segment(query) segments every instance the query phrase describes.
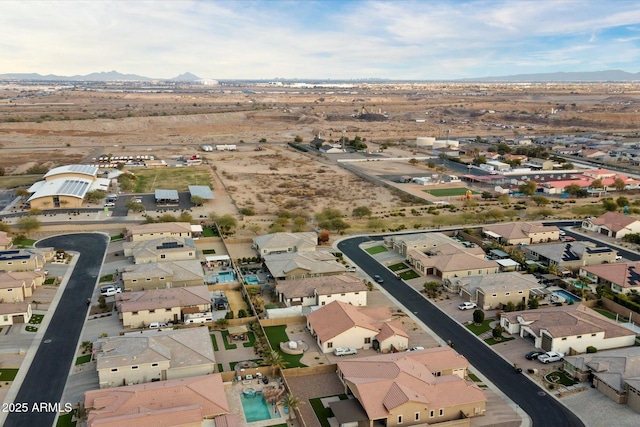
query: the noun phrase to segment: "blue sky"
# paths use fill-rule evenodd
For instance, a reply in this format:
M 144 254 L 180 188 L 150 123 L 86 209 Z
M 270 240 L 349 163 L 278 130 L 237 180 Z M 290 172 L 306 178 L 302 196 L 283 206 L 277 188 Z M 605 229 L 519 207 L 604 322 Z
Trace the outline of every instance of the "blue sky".
M 187 71 L 204 78 L 223 79 L 272 79 L 276 78 L 331 79 L 383 78 L 417 80 L 436 80 L 564 71 L 594 71 L 617 69 L 635 73 L 640 71 L 640 1 L 621 0 L 565 1 L 554 0 L 464 1 L 171 1 L 35 1 L 3 1 L 0 5 L 0 73 L 36 72 L 43 74 L 71 75 L 114 70 L 157 78 L 170 78 Z

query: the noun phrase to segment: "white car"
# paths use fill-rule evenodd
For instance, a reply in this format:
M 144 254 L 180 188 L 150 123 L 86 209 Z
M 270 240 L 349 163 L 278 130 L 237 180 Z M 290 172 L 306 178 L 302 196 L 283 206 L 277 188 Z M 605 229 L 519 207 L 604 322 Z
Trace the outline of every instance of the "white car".
M 117 293 L 121 293 L 122 292 L 121 288 L 112 285 L 110 286 L 105 286 L 101 287 L 100 294 L 107 297 L 111 296 L 115 296 Z
M 414 346 L 416 347 L 412 347 L 406 350 L 406 352 L 410 352 L 424 350 L 424 347 L 422 346 Z
M 115 207 L 115 203 L 113 202 L 106 202 L 104 206 L 107 207 Z
M 538 356 L 538 361 L 545 364 L 549 363 L 563 360 L 565 354 L 561 353 L 552 351 L 549 351 L 545 353 Z
M 458 308 L 461 310 L 468 310 L 477 308 L 477 304 L 470 302 L 464 302 L 460 304 L 459 303 Z
M 333 353 L 335 354 L 333 355 L 339 356 L 352 355 L 357 354 L 357 350 L 354 348 L 343 348 L 339 347 L 334 349 Z

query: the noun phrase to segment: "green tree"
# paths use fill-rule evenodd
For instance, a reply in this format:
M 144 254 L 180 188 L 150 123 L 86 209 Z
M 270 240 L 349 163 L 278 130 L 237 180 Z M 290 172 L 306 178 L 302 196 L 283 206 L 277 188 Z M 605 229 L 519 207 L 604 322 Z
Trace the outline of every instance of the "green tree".
M 366 206 L 361 206 L 354 208 L 352 212 L 352 216 L 359 219 L 365 217 L 370 217 L 372 213 L 370 208 Z
M 97 202 L 105 198 L 106 196 L 106 192 L 98 189 L 99 190 L 93 190 L 89 191 L 86 193 L 84 198 L 87 202 L 92 203 Z
M 297 143 L 302 143 L 303 141 L 303 137 L 299 135 L 296 135 L 294 139 L 294 142 Z
M 507 312 L 511 312 L 515 311 L 516 308 L 513 302 L 509 301 L 504 307 L 504 311 Z
M 528 301 L 527 306 L 528 304 L 529 309 L 537 309 L 539 306 L 539 300 L 536 298 L 530 298 Z
M 248 230 L 255 234 L 256 235 L 258 235 L 262 229 L 263 228 L 259 225 L 257 224 L 252 224 L 248 226 Z
M 134 198 L 133 198 L 131 199 L 130 199 L 125 203 L 125 207 L 129 210 L 136 212 L 141 212 L 145 210 L 145 206 L 141 202 Z
M 478 309 L 476 309 L 473 313 L 473 320 L 475 324 L 481 324 L 484 322 L 485 316 L 484 312 L 482 310 Z
M 501 155 L 508 154 L 506 153 L 511 153 L 512 149 L 508 144 L 504 143 L 499 143 L 497 147 L 496 148 L 496 152 Z
M 285 368 L 289 364 L 284 358 L 282 354 L 275 350 L 272 350 L 266 354 L 263 359 L 262 364 L 264 366 L 269 366 L 272 368 L 274 376 L 278 376 L 281 370 Z
M 30 195 L 32 193 L 29 193 L 26 189 L 22 188 L 15 190 L 15 195 L 18 197 L 24 198 Z
M 284 407 L 288 407 L 288 420 L 290 423 L 293 419 L 293 412 L 298 411 L 300 407 L 305 403 L 297 397 L 290 393 L 286 393 L 282 398 L 280 402 Z
M 431 169 L 433 169 L 437 166 L 436 165 L 435 161 L 431 160 L 430 160 L 428 161 L 427 162 L 427 167 Z
M 629 205 L 629 201 L 627 197 L 621 196 L 616 199 L 616 204 L 620 207 L 624 207 Z
M 307 224 L 307 222 L 305 218 L 300 216 L 296 216 L 293 221 L 293 230 L 294 232 L 298 232 L 302 231 Z
M 6 223 L 0 220 L 0 231 L 5 232 L 9 232 L 10 228 L 9 224 Z
M 190 199 L 191 203 L 196 206 L 202 206 L 204 202 L 204 199 L 201 197 L 196 195 L 192 195 Z
M 423 286 L 424 290 L 425 294 L 426 292 L 428 298 L 433 298 L 437 297 L 438 294 L 440 289 L 440 283 L 436 281 L 430 281 L 425 283 L 424 284 Z
M 525 183 L 520 185 L 518 191 L 528 196 L 531 196 L 535 194 L 537 187 L 537 183 L 534 181 L 530 180 Z
M 570 162 L 566 162 L 562 164 L 562 169 L 565 170 L 570 170 L 574 169 L 574 165 Z
M 492 333 L 493 338 L 497 341 L 501 340 L 504 329 L 502 326 L 498 325 L 497 326 L 493 328 Z
M 177 218 L 179 222 L 186 222 L 190 223 L 193 221 L 193 217 L 190 212 L 186 211 L 184 211 L 179 214 L 178 218 Z
M 19 218 L 16 223 L 18 229 L 25 234 L 28 235 L 32 232 L 40 228 L 41 223 L 35 216 L 29 215 L 27 216 L 23 216 Z
M 490 199 L 494 197 L 492 193 L 488 191 L 483 191 L 481 195 L 482 199 Z
M 582 189 L 580 185 L 576 184 L 570 184 L 564 188 L 564 192 L 570 195 L 577 196 L 578 194 L 581 190 Z
M 595 179 L 589 186 L 589 188 L 596 189 L 600 189 L 604 188 L 602 179 Z
M 231 214 L 227 214 L 217 218 L 216 223 L 220 231 L 225 234 L 229 234 L 233 232 L 237 226 L 237 221 Z
M 626 183 L 621 178 L 617 177 L 616 177 L 613 182 L 613 186 L 617 191 L 621 191 L 625 189 L 626 185 Z
M 618 207 L 617 203 L 615 202 L 610 198 L 604 198 L 606 199 L 602 199 L 602 203 L 605 210 L 611 212 L 615 211 L 619 208 Z
M 532 199 L 537 206 L 545 206 L 549 204 L 550 202 L 548 198 L 543 196 L 532 196 Z

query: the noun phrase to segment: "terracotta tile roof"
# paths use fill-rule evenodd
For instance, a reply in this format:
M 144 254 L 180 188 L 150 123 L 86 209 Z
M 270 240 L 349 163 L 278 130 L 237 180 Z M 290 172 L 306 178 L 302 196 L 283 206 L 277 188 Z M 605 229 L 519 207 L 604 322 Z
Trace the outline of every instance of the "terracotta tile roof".
M 30 303 L 26 302 L 14 302 L 12 303 L 0 303 L 0 315 L 5 315 L 16 314 L 27 313 L 30 305 Z
M 322 251 L 299 252 L 265 255 L 264 257 L 266 266 L 274 277 L 282 277 L 286 276 L 291 272 L 299 269 L 309 272 L 306 274 L 333 274 L 346 272 L 346 267 L 336 261 L 336 257 L 327 252 Z
M 211 418 L 229 413 L 229 407 L 220 373 L 211 375 L 149 383 L 86 392 L 84 403 L 88 411 L 87 427 L 119 427 L 123 426 L 134 427 L 170 427 L 201 423 L 204 418 Z
M 640 287 L 640 261 L 633 262 L 602 264 L 582 267 L 581 269 L 609 282 L 625 288 L 636 288 Z
M 116 295 L 116 304 L 119 312 L 128 312 L 153 309 L 164 308 L 184 307 L 211 304 L 211 296 L 207 287 L 203 285 L 201 286 L 196 286 L 162 289 L 157 289 L 142 291 L 121 293 Z
M 133 257 L 135 258 L 140 257 L 157 256 L 158 254 L 191 251 L 195 253 L 196 247 L 193 239 L 180 237 L 163 237 L 163 238 L 148 240 L 128 242 L 124 242 L 123 246 L 125 250 L 130 250 Z
M 483 231 L 490 231 L 499 235 L 508 240 L 515 239 L 527 238 L 531 235 L 529 234 L 556 231 L 560 230 L 555 226 L 545 226 L 541 224 L 533 223 L 509 223 L 505 224 L 497 224 L 483 227 Z
M 304 251 L 315 250 L 318 243 L 318 235 L 314 232 L 301 232 L 297 233 L 281 232 L 254 237 L 253 239 L 254 245 L 261 251 L 265 250 L 269 251 L 274 250 L 280 250 L 284 248 L 294 248 L 298 251 Z
M 476 386 L 455 375 L 435 376 L 433 372 L 449 369 L 468 368 L 468 361 L 450 348 L 439 347 L 422 351 L 399 353 L 367 357 L 338 362 L 338 367 L 346 383 L 359 401 L 370 419 L 386 418 L 396 408 L 407 402 L 417 402 L 432 408 L 448 407 L 486 401 L 484 393 Z
M 380 332 L 376 337 L 377 340 L 382 342 L 383 341 L 394 336 L 401 336 L 409 339 L 409 336 L 400 320 L 396 320 L 394 321 L 386 322 L 379 325 Z
M 148 278 L 156 278 L 165 277 L 167 281 L 178 282 L 183 282 L 202 279 L 204 284 L 204 272 L 200 263 L 198 260 L 178 260 L 174 261 L 155 262 L 126 266 L 122 274 L 123 281 L 136 279 L 140 280 Z
M 340 301 L 334 301 L 329 304 L 321 307 L 307 316 L 308 321 L 322 342 L 326 342 L 352 328 L 363 328 L 378 332 L 381 321 L 390 319 L 392 315 L 388 308 L 356 307 Z
M 134 235 L 156 233 L 191 233 L 191 224 L 187 222 L 167 222 L 165 223 L 154 223 L 144 224 L 127 227 L 127 235 Z
M 553 307 L 541 309 L 503 313 L 511 323 L 525 324 L 539 337 L 541 329 L 547 331 L 552 337 L 558 338 L 593 333 L 604 332 L 604 339 L 634 335 L 632 331 L 620 326 L 616 322 L 581 304 L 574 304 L 560 307 Z
M 0 231 L 0 246 L 2 246 L 2 247 L 10 245 L 12 242 L 12 238 L 9 237 L 7 232 Z
M 314 296 L 314 290 L 320 295 L 355 292 L 366 292 L 368 289 L 361 279 L 352 274 L 343 274 L 339 275 L 335 275 L 309 278 L 289 280 L 281 280 L 277 281 L 276 289 L 278 293 L 282 294 L 288 299 L 293 298 L 310 297 Z
M 622 214 L 615 212 L 608 212 L 594 219 L 589 221 L 594 225 L 604 226 L 608 229 L 612 231 L 617 232 L 624 229 L 638 220 L 638 218 Z

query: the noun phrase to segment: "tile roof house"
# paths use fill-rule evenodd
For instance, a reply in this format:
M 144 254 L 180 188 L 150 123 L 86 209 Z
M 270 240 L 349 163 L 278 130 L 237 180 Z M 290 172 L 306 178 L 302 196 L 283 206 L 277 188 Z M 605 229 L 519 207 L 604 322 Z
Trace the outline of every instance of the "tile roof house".
M 569 376 L 581 381 L 591 381 L 595 388 L 620 405 L 625 403 L 636 412 L 640 413 L 640 347 L 630 347 L 622 349 L 565 357 L 563 364 L 563 369 Z
M 385 246 L 390 247 L 395 251 L 406 257 L 408 252 L 413 249 L 423 252 L 433 251 L 440 247 L 450 245 L 462 249 L 465 247 L 460 242 L 442 233 L 421 233 L 401 235 L 393 235 L 384 238 Z M 467 252 L 472 252 L 472 248 L 467 248 Z M 482 252 L 481 248 L 476 247 L 476 249 Z
M 579 353 L 585 353 L 587 347 L 592 346 L 600 350 L 632 346 L 635 342 L 635 333 L 626 328 L 619 326 L 616 322 L 581 304 L 574 304 L 565 306 L 504 313 L 501 314 L 500 324 L 509 334 L 518 334 L 522 337 L 533 337 L 535 347 L 548 351 L 554 351 L 569 354 L 572 350 Z
M 307 252 L 316 250 L 318 235 L 314 232 L 301 232 L 297 233 L 279 232 L 253 237 L 253 248 L 258 252 L 261 257 L 271 254 L 298 252 Z
M 0 250 L 7 250 L 11 248 L 13 244 L 13 238 L 9 237 L 7 232 L 1 231 L 0 232 Z
M 128 257 L 133 257 L 135 264 L 196 259 L 196 248 L 195 243 L 192 238 L 170 237 L 166 237 L 157 239 L 127 242 L 123 242 L 124 255 Z
M 481 248 L 460 248 L 452 244 L 444 244 L 425 253 L 418 250 L 410 249 L 407 254 L 407 262 L 419 273 L 423 275 L 435 275 L 443 279 L 451 279 L 457 277 L 463 277 L 475 275 L 495 274 L 499 272 L 499 264 L 495 261 L 485 259 L 485 255 Z M 472 253 L 471 250 L 478 250 L 482 253 Z
M 229 406 L 220 373 L 210 375 L 141 384 L 101 390 L 92 390 L 85 393 L 84 405 L 88 412 L 86 427 L 119 427 L 125 425 L 129 427 L 152 427 L 205 426 L 204 420 L 215 420 L 215 426 L 221 421 L 220 425 L 239 426 L 237 415 L 230 414 Z M 230 415 L 232 420 L 222 420 Z
M 116 295 L 116 307 L 125 328 L 136 328 L 148 326 L 153 322 L 167 323 L 171 322 L 176 323 L 184 319 L 184 315 L 211 311 L 211 295 L 207 287 L 203 285 L 186 287 L 178 287 L 166 289 L 158 289 L 134 292 L 125 292 Z
M 0 326 L 7 326 L 20 323 L 27 323 L 30 319 L 32 315 L 32 311 L 31 304 L 26 302 L 14 302 L 12 303 L 0 303 Z
M 125 289 L 136 291 L 152 289 L 188 286 L 198 286 L 204 284 L 205 275 L 202 266 L 198 260 L 180 260 L 156 263 L 155 262 L 126 266 L 122 272 L 122 278 Z
M 211 374 L 215 372 L 216 364 L 212 343 L 207 328 L 198 327 L 178 330 L 149 331 L 145 333 L 126 334 L 122 336 L 100 338 L 94 344 L 94 349 L 100 388 L 105 388 L 149 382 Z
M 549 266 L 555 265 L 555 266 L 568 269 L 577 269 L 583 266 L 615 262 L 617 255 L 617 251 L 607 246 L 598 246 L 594 243 L 587 241 L 578 241 L 569 243 L 558 243 L 529 246 L 524 246 L 523 249 L 526 258 L 537 261 Z
M 10 272 L 21 271 L 33 271 L 45 268 L 44 267 L 45 261 L 45 253 L 30 249 L 7 249 L 9 250 L 0 251 L 0 271 L 6 271 Z
M 356 307 L 352 305 L 338 301 L 334 301 L 307 315 L 307 327 L 316 340 L 323 353 L 327 353 L 338 347 L 350 347 L 358 349 L 366 349 L 373 348 L 385 352 L 392 349 L 403 350 L 408 347 L 408 335 L 404 329 L 402 322 L 398 320 L 392 320 L 392 314 L 388 308 Z
M 15 302 L 22 301 L 26 298 L 31 297 L 37 287 L 43 285 L 45 278 L 43 271 L 11 271 L 0 273 L 0 301 L 5 302 Z
M 346 272 L 346 267 L 337 261 L 337 258 L 329 252 L 322 251 L 298 252 L 264 255 L 264 262 L 265 265 L 273 277 L 278 280 L 289 280 L 310 277 L 327 276 L 331 275 L 342 274 Z
M 352 274 L 337 275 L 281 281 L 277 281 L 276 288 L 276 293 L 280 301 L 284 303 L 289 307 L 298 305 L 303 306 L 319 306 L 326 305 L 336 300 L 356 306 L 366 306 L 368 289 L 361 279 Z
M 559 239 L 559 228 L 555 226 L 546 226 L 542 224 L 532 223 L 508 223 L 504 224 L 497 224 L 484 226 L 482 231 L 484 235 L 494 239 L 503 244 L 511 245 L 524 244 L 533 244 L 542 242 L 555 241 Z
M 449 347 L 438 347 L 420 351 L 395 353 L 338 361 L 338 374 L 344 385 L 346 394 L 353 395 L 354 398 L 329 404 L 340 426 L 348 422 L 359 425 L 371 425 L 376 421 L 388 426 L 435 425 L 446 422 L 471 418 L 485 414 L 486 397 L 480 388 L 471 381 L 466 381 L 468 361 Z
M 586 277 L 597 284 L 609 287 L 616 293 L 628 293 L 640 290 L 640 260 L 633 262 L 622 262 L 607 264 L 595 265 L 582 267 L 579 271 L 579 276 Z
M 520 303 L 527 304 L 530 297 L 530 290 L 543 287 L 534 275 L 530 274 L 522 274 L 515 272 L 507 272 L 495 275 L 462 277 L 451 280 L 449 287 L 457 288 L 464 301 L 475 302 L 482 310 L 498 309 L 510 302 L 516 305 Z
M 582 225 L 583 229 L 591 231 L 611 237 L 620 238 L 624 237 L 627 234 L 636 233 L 640 233 L 640 220 L 634 217 L 615 212 L 606 212 L 606 213 L 596 218 L 590 218 L 583 220 Z
M 138 241 L 153 240 L 166 237 L 192 238 L 192 225 L 187 222 L 162 222 L 158 223 L 153 223 L 130 226 L 126 228 L 126 238 L 130 241 Z

